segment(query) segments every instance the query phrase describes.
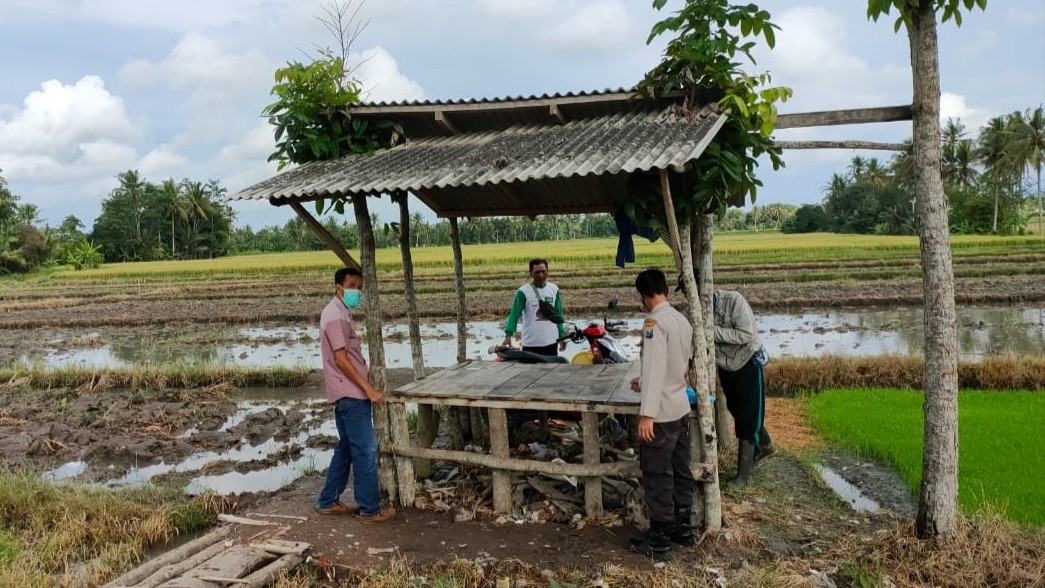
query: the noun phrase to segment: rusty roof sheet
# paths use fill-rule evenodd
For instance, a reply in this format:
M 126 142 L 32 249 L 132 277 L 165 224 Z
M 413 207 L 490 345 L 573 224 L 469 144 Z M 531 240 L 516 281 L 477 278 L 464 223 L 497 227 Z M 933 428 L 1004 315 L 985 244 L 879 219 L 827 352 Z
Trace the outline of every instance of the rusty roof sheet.
M 672 115 L 670 109 L 664 112 L 634 112 L 571 121 L 561 125 L 518 125 L 506 129 L 418 139 L 388 150 L 301 165 L 230 196 L 228 200 L 269 200 L 274 204 L 314 200 L 342 195 L 372 196 L 400 192 L 413 192 L 440 216 L 473 216 L 515 214 L 546 214 L 558 212 L 602 212 L 611 210 L 626 190 L 625 180 L 628 173 L 669 168 L 679 170 L 700 155 L 725 121 L 723 114 L 708 108 L 691 118 Z

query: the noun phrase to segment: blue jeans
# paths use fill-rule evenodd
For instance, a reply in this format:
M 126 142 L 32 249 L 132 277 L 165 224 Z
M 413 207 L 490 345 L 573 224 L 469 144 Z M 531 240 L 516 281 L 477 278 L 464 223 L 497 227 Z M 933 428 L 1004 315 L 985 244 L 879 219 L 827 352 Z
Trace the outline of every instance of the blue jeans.
M 351 398 L 341 398 L 335 405 L 335 420 L 339 438 L 327 473 L 326 482 L 317 502 L 317 507 L 326 508 L 333 506 L 346 489 L 350 472 L 354 464 L 354 481 L 353 488 L 355 501 L 359 505 L 361 514 L 370 515 L 378 513 L 380 509 L 380 491 L 377 470 L 377 444 L 373 426 L 371 401 Z

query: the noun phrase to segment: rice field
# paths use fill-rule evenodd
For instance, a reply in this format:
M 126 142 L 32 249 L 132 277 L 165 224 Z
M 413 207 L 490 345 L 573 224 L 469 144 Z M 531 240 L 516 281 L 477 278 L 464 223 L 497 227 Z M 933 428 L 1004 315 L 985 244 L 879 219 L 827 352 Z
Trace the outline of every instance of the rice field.
M 1000 512 L 1017 522 L 1040 527 L 1045 526 L 1045 492 L 1042 488 L 1040 472 L 1045 471 L 1045 452 L 1041 452 L 1040 441 L 1045 415 L 1045 396 L 1029 392 L 962 390 L 959 394 L 959 504 L 970 512 Z M 916 493 L 921 481 L 923 429 L 922 393 L 914 391 L 891 389 L 842 389 L 823 392 L 809 399 L 810 415 L 814 427 L 831 442 L 840 444 L 865 456 L 882 460 L 896 468 L 912 492 Z

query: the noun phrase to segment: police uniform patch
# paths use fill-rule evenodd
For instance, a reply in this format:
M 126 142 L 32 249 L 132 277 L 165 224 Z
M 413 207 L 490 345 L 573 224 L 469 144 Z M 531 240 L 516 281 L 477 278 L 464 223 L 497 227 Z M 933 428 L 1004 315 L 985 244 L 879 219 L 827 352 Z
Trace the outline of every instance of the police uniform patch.
M 654 328 L 656 325 L 655 319 L 647 318 L 644 322 L 643 329 L 645 338 L 652 338 L 654 334 Z

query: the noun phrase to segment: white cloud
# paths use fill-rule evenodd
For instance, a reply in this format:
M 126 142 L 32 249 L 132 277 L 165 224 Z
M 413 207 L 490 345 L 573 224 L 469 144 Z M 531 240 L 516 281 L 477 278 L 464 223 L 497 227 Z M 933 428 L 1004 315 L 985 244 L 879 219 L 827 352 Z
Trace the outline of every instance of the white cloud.
M 629 34 L 630 24 L 630 16 L 622 3 L 617 0 L 605 0 L 583 6 L 571 15 L 538 34 L 539 40 L 545 45 L 557 50 L 582 51 L 596 51 L 616 46 L 620 40 Z
M 188 159 L 183 155 L 175 152 L 167 146 L 161 146 L 151 151 L 142 158 L 137 167 L 145 177 L 150 178 L 155 174 L 164 173 L 169 170 L 174 170 L 182 167 L 187 163 Z
M 224 163 L 232 163 L 265 161 L 275 148 L 275 142 L 273 132 L 273 127 L 266 122 L 261 122 L 249 130 L 236 142 L 225 146 L 221 151 L 217 159 Z
M 844 21 L 838 16 L 824 8 L 799 6 L 782 11 L 776 21 L 781 30 L 776 34 L 777 44 L 773 50 L 756 56 L 758 63 L 755 69 L 772 71 L 774 84 L 796 88 L 796 93 L 788 109 L 815 110 L 883 104 L 882 91 L 875 86 L 880 73 L 873 70 L 867 62 L 853 53 L 848 46 L 852 39 Z
M 295 9 L 300 0 L 268 0 L 261 2 L 254 0 L 180 0 L 176 2 L 145 2 L 130 0 L 12 0 L 14 7 L 5 7 L 11 0 L 4 0 L 0 5 L 0 15 L 6 8 L 10 18 L 56 21 L 64 20 L 101 22 L 120 26 L 175 31 L 182 31 L 247 23 L 262 23 L 285 18 Z
M 121 69 L 121 77 L 127 83 L 146 86 L 156 84 L 164 84 L 176 89 L 214 86 L 223 87 L 237 87 L 256 78 L 258 70 L 269 71 L 270 63 L 255 50 L 240 54 L 227 54 L 216 40 L 197 32 L 190 32 L 183 37 L 164 60 L 157 62 L 138 60 L 130 62 Z
M 552 16 L 555 12 L 557 6 L 555 0 L 474 0 L 474 5 L 483 13 L 496 18 L 505 18 L 513 20 L 520 19 L 533 19 Z
M 959 119 L 973 134 L 986 123 L 990 117 L 989 113 L 984 110 L 973 108 L 967 105 L 965 96 L 942 92 L 940 100 L 940 118 L 942 123 L 949 118 Z
M 102 79 L 96 76 L 85 76 L 73 85 L 66 85 L 56 80 L 44 81 L 39 91 L 32 92 L 24 98 L 23 108 L 0 120 L 0 166 L 9 178 L 28 178 L 43 181 L 52 181 L 68 178 L 111 174 L 114 166 L 123 166 L 133 163 L 135 154 L 133 144 L 138 135 L 126 112 L 122 98 L 109 94 Z
M 425 92 L 421 85 L 416 81 L 407 77 L 400 72 L 397 62 L 384 48 L 378 46 L 364 51 L 357 61 L 358 65 L 352 74 L 361 81 L 365 94 L 364 99 L 368 101 L 396 101 L 419 100 L 425 98 Z

